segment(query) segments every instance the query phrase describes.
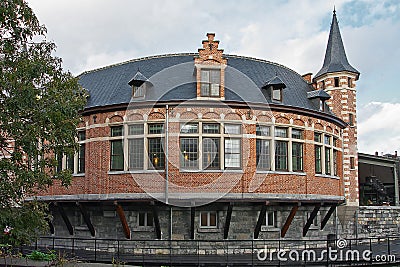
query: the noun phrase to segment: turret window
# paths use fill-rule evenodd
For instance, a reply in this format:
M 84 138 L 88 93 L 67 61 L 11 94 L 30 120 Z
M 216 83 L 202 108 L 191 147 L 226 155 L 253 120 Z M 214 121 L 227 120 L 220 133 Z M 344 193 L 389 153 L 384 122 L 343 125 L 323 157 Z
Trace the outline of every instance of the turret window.
M 278 101 L 282 101 L 282 91 L 281 89 L 273 88 L 272 91 L 272 100 Z
M 334 87 L 339 87 L 339 77 L 335 77 L 334 80 Z

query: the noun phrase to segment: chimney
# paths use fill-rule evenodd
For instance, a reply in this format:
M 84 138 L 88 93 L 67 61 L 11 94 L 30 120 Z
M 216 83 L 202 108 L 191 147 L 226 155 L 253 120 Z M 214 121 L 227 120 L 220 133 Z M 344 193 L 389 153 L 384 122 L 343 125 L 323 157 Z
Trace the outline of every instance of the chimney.
M 394 157 L 397 158 L 398 156 L 397 151 L 395 151 Z
M 375 153 L 375 156 L 379 156 L 379 154 L 377 150 Z
M 311 80 L 312 73 L 307 73 L 303 75 L 302 74 L 303 79 L 309 83 L 313 82 Z

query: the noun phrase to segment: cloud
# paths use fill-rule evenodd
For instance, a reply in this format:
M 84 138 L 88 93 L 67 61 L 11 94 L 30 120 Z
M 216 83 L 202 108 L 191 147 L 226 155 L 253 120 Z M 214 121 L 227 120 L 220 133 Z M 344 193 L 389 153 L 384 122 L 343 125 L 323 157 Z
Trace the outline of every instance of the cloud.
M 400 151 L 400 123 L 398 123 L 400 111 L 400 103 L 393 103 L 371 102 L 358 109 L 358 143 L 359 151 L 365 153 L 383 152 L 384 154 L 389 153 L 394 153 L 394 151 Z

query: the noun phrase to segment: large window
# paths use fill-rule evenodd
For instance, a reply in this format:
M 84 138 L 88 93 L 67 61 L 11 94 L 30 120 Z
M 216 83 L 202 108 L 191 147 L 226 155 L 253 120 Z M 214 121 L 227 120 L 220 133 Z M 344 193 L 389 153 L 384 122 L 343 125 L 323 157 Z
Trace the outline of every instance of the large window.
M 219 97 L 220 95 L 220 89 L 221 71 L 216 69 L 211 69 L 209 70 L 201 70 L 201 96 L 206 97 Z
M 314 137 L 315 146 L 314 144 L 315 154 L 315 172 L 319 174 L 331 175 L 338 176 L 338 150 L 339 152 L 338 145 L 338 138 L 329 134 L 325 133 L 315 132 Z
M 115 138 L 110 141 L 111 148 L 110 151 L 110 170 L 115 171 L 125 170 L 124 169 L 124 161 L 123 142 L 123 138 L 122 140 L 123 132 L 123 126 L 112 126 L 111 129 L 111 137 L 121 137 L 119 138 Z
M 80 173 L 84 173 L 85 171 L 85 143 L 82 142 L 85 141 L 86 137 L 86 133 L 83 129 L 82 131 L 78 131 L 78 140 L 79 144 L 78 157 L 78 167 L 77 172 Z

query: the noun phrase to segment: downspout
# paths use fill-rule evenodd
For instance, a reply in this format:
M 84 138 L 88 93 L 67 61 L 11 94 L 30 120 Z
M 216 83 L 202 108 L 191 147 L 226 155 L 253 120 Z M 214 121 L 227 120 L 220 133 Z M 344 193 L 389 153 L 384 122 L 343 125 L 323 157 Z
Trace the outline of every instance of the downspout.
M 165 187 L 165 202 L 168 206 L 169 202 L 168 196 L 169 194 L 168 190 L 169 184 L 169 163 L 169 148 L 168 150 L 169 142 L 168 138 L 169 136 L 169 107 L 170 106 L 166 105 L 166 117 L 165 144 Z
M 395 206 L 399 206 L 399 182 L 398 171 L 397 167 L 398 161 L 394 163 L 394 171 L 393 169 L 394 175 L 395 191 Z

